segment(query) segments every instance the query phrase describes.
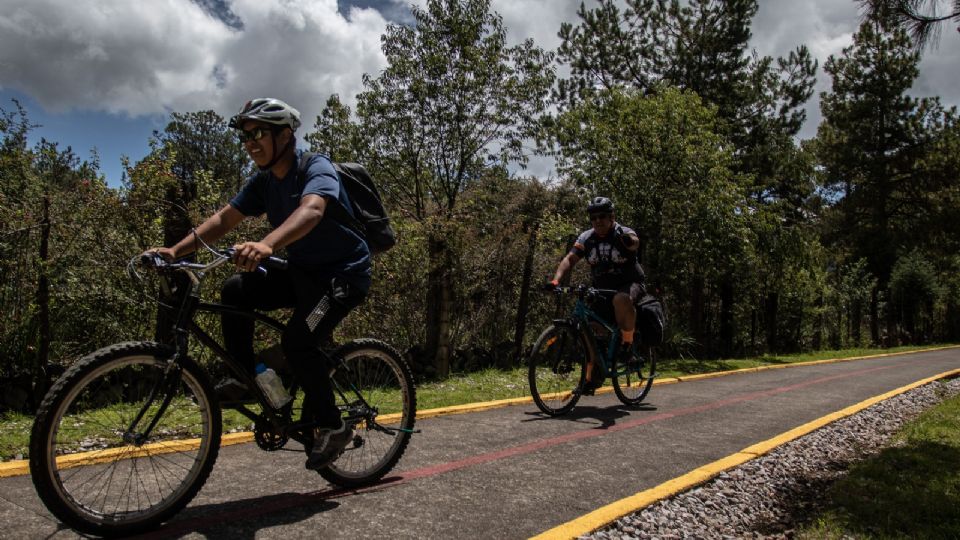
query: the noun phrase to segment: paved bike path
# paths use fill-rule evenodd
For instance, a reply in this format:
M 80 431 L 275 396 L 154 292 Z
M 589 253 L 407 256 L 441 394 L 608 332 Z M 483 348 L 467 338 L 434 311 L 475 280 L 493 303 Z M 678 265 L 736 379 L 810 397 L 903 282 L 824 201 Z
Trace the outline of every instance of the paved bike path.
M 408 451 L 387 483 L 357 492 L 334 491 L 320 477 L 303 469 L 301 452 L 262 452 L 251 444 L 224 447 L 208 483 L 189 507 L 153 536 L 157 538 L 286 538 L 292 535 L 328 538 L 527 538 L 823 416 L 906 384 L 960 367 L 960 349 L 946 350 L 738 374 L 653 387 L 646 408 L 624 409 L 612 394 L 584 398 L 570 415 L 556 419 L 541 416 L 533 404 L 420 420 Z M 75 538 L 73 532 L 62 530 L 38 500 L 28 477 L 0 479 L 0 538 Z

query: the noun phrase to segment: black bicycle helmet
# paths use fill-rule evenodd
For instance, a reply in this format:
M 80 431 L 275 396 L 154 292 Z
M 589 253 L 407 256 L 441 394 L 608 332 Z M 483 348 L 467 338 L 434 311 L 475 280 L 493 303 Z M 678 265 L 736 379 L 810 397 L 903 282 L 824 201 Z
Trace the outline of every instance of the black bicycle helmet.
M 613 213 L 614 209 L 613 201 L 606 197 L 598 196 L 591 200 L 587 207 L 588 214 L 606 214 Z

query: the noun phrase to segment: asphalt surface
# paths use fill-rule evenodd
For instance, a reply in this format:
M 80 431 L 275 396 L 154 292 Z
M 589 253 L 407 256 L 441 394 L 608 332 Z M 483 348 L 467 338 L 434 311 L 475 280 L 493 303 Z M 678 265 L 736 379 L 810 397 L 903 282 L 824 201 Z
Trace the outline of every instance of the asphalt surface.
M 288 446 L 298 451 L 261 452 L 253 443 L 224 447 L 207 483 L 188 508 L 148 537 L 256 539 L 302 537 L 337 538 L 413 538 L 524 539 L 830 413 L 913 382 L 960 367 L 960 348 L 937 351 L 748 373 L 654 386 L 644 406 L 632 409 L 622 407 L 613 394 L 583 398 L 573 412 L 562 418 L 543 417 L 532 403 L 473 413 L 424 419 L 399 465 L 382 485 L 355 492 L 338 491 L 314 473 L 303 469 L 304 456 L 295 442 Z M 0 538 L 77 538 L 46 512 L 27 476 L 0 479 Z

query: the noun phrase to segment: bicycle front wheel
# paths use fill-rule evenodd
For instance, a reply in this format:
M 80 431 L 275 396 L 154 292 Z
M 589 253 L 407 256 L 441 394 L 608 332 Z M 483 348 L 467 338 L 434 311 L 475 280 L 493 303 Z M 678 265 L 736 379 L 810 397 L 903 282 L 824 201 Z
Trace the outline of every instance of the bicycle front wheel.
M 564 414 L 573 409 L 581 395 L 573 391 L 581 384 L 585 377 L 585 366 L 590 352 L 583 339 L 582 334 L 569 326 L 559 325 L 550 325 L 537 339 L 530 354 L 528 377 L 531 394 L 538 408 L 547 415 L 556 416 Z
M 331 465 L 318 471 L 323 478 L 334 484 L 345 487 L 355 487 L 370 484 L 380 479 L 394 467 L 404 453 L 414 428 L 416 408 L 415 387 L 412 374 L 406 363 L 395 349 L 382 341 L 371 339 L 361 339 L 344 344 L 333 353 L 334 358 L 343 359 L 332 379 L 338 406 L 345 415 L 345 421 L 354 428 L 354 437 L 339 458 Z
M 56 517 L 77 530 L 100 535 L 128 535 L 152 528 L 182 509 L 203 486 L 217 457 L 221 431 L 220 407 L 208 397 L 214 395 L 208 377 L 196 363 L 184 357 L 172 364 L 173 349 L 154 343 L 123 343 L 102 349 L 75 363 L 48 392 L 37 413 L 30 439 L 30 467 L 32 480 L 42 501 Z
M 640 404 L 649 393 L 656 374 L 656 354 L 654 348 L 650 347 L 639 346 L 634 348 L 632 358 L 624 364 L 617 359 L 614 360 L 613 374 L 613 385 L 615 393 L 622 403 L 633 406 Z

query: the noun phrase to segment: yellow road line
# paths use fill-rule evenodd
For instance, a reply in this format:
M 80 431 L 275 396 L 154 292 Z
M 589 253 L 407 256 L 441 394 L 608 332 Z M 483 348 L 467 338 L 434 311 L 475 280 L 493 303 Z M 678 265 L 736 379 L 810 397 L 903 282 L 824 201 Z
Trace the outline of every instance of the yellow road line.
M 190 450 L 199 446 L 199 439 L 186 439 L 148 444 L 141 447 L 123 447 L 77 453 L 57 457 L 58 466 L 63 469 L 84 465 L 89 465 L 111 461 L 117 459 L 128 459 Z M 0 463 L 0 478 L 29 474 L 29 460 L 14 460 Z M 241 432 L 221 435 L 221 447 L 253 441 L 253 432 Z
M 955 369 L 904 386 L 877 396 L 872 397 L 846 408 L 824 416 L 701 467 L 649 489 L 614 502 L 566 523 L 560 525 L 533 537 L 529 540 L 550 540 L 571 539 L 591 533 L 625 516 L 638 511 L 656 502 L 706 482 L 723 472 L 763 455 L 782 445 L 836 421 L 861 411 L 877 403 L 939 379 L 960 375 L 960 369 Z
M 653 385 L 670 384 L 765 370 L 860 360 L 956 348 L 960 346 L 944 346 L 920 350 L 898 352 L 837 359 L 832 359 L 767 366 L 762 366 L 726 371 L 657 379 Z M 532 396 L 521 397 L 421 410 L 416 413 L 417 419 L 476 412 L 494 409 L 514 405 L 533 403 Z M 29 465 L 27 460 L 13 460 L 0 463 L 0 478 L 29 474 Z M 244 443 L 253 441 L 253 432 L 243 432 L 223 435 L 221 446 Z M 596 394 L 605 394 L 614 391 L 610 385 L 596 389 Z M 384 421 L 394 415 L 384 415 L 380 421 Z

